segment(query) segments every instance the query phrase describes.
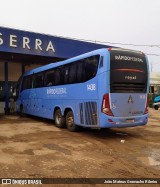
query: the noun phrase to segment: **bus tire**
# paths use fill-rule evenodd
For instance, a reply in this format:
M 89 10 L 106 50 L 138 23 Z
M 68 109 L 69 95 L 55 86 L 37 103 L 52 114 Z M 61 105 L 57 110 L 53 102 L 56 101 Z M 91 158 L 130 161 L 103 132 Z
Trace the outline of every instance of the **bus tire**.
M 156 105 L 154 107 L 155 110 L 158 110 L 159 107 Z
M 59 128 L 64 128 L 65 126 L 65 118 L 62 116 L 61 111 L 60 109 L 59 109 L 55 111 L 54 115 L 55 125 Z
M 72 132 L 78 131 L 79 130 L 79 126 L 77 126 L 74 122 L 74 116 L 72 111 L 69 111 L 66 116 L 66 125 L 68 130 Z

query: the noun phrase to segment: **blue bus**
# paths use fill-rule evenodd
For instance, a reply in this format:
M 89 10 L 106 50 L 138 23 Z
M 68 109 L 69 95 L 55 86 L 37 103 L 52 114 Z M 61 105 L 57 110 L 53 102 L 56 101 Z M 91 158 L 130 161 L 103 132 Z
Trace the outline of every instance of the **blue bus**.
M 129 127 L 133 127 L 146 124 L 148 120 L 148 99 L 149 85 L 148 60 L 144 53 L 136 51 L 127 50 L 119 48 L 107 48 L 93 51 L 70 59 L 55 63 L 50 64 L 30 70 L 20 77 L 17 86 L 17 94 L 18 98 L 16 102 L 17 113 L 33 115 L 54 120 L 56 126 L 60 128 L 66 126 L 71 131 L 77 131 L 81 125 L 82 127 L 99 128 Z

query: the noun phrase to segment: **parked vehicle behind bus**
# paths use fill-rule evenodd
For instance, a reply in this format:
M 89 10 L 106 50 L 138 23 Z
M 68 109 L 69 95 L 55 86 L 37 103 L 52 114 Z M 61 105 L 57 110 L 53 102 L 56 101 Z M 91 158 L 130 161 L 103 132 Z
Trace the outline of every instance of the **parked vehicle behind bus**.
M 158 96 L 154 98 L 154 101 L 153 106 L 155 110 L 158 110 L 160 106 L 160 96 Z
M 17 90 L 18 98 L 16 103 L 17 111 L 22 114 L 24 113 L 54 120 L 57 127 L 66 127 L 71 131 L 76 131 L 80 126 L 94 128 L 133 127 L 146 124 L 148 119 L 148 97 L 147 97 L 149 89 L 148 70 L 148 62 L 146 56 L 141 52 L 134 51 L 116 48 L 107 48 L 90 52 L 64 61 L 50 64 L 28 71 L 18 80 Z

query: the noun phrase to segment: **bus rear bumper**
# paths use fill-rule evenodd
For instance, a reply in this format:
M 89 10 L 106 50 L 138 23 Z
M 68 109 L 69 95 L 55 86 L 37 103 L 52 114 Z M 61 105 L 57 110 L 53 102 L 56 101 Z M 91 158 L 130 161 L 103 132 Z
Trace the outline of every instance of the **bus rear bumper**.
M 148 114 L 146 114 L 142 116 L 126 117 L 114 117 L 110 116 L 112 117 L 107 116 L 103 118 L 102 122 L 100 122 L 100 128 L 114 128 L 118 127 L 119 128 L 128 127 L 132 127 L 139 126 L 147 124 L 148 120 Z

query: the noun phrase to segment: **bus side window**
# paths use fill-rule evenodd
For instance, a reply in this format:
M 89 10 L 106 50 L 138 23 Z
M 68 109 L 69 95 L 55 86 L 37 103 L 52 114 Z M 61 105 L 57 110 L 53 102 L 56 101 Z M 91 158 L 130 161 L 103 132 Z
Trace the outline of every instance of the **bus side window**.
M 77 72 L 76 70 L 77 78 L 76 82 L 79 83 L 80 83 L 84 81 L 84 65 L 83 61 L 79 61 L 77 64 L 77 70 L 76 68 Z
M 32 80 L 33 76 L 31 75 L 27 76 L 26 75 L 23 79 L 21 90 L 22 91 L 26 89 L 28 89 L 32 88 Z
M 71 84 L 76 83 L 76 68 L 77 64 L 76 63 L 72 63 L 70 66 L 69 71 L 69 79 L 68 83 Z
M 55 71 L 55 85 L 60 85 L 61 83 L 60 71 L 59 68 L 56 68 Z
M 32 87 L 37 88 L 43 87 L 43 73 L 36 73 L 38 74 L 34 74 L 34 86 Z
M 91 79 L 96 76 L 98 65 L 99 59 L 99 55 L 91 57 L 85 59 L 85 81 L 87 81 Z
M 64 84 L 68 84 L 69 74 L 69 65 L 66 65 L 64 69 Z
M 65 66 L 60 66 L 59 69 L 59 83 L 57 84 L 61 85 L 68 84 L 68 73 L 69 65 L 63 65 Z
M 46 86 L 50 86 L 54 85 L 55 77 L 54 79 L 55 75 L 55 71 L 54 70 L 50 70 L 50 71 L 45 72 L 45 76 L 44 85 Z

